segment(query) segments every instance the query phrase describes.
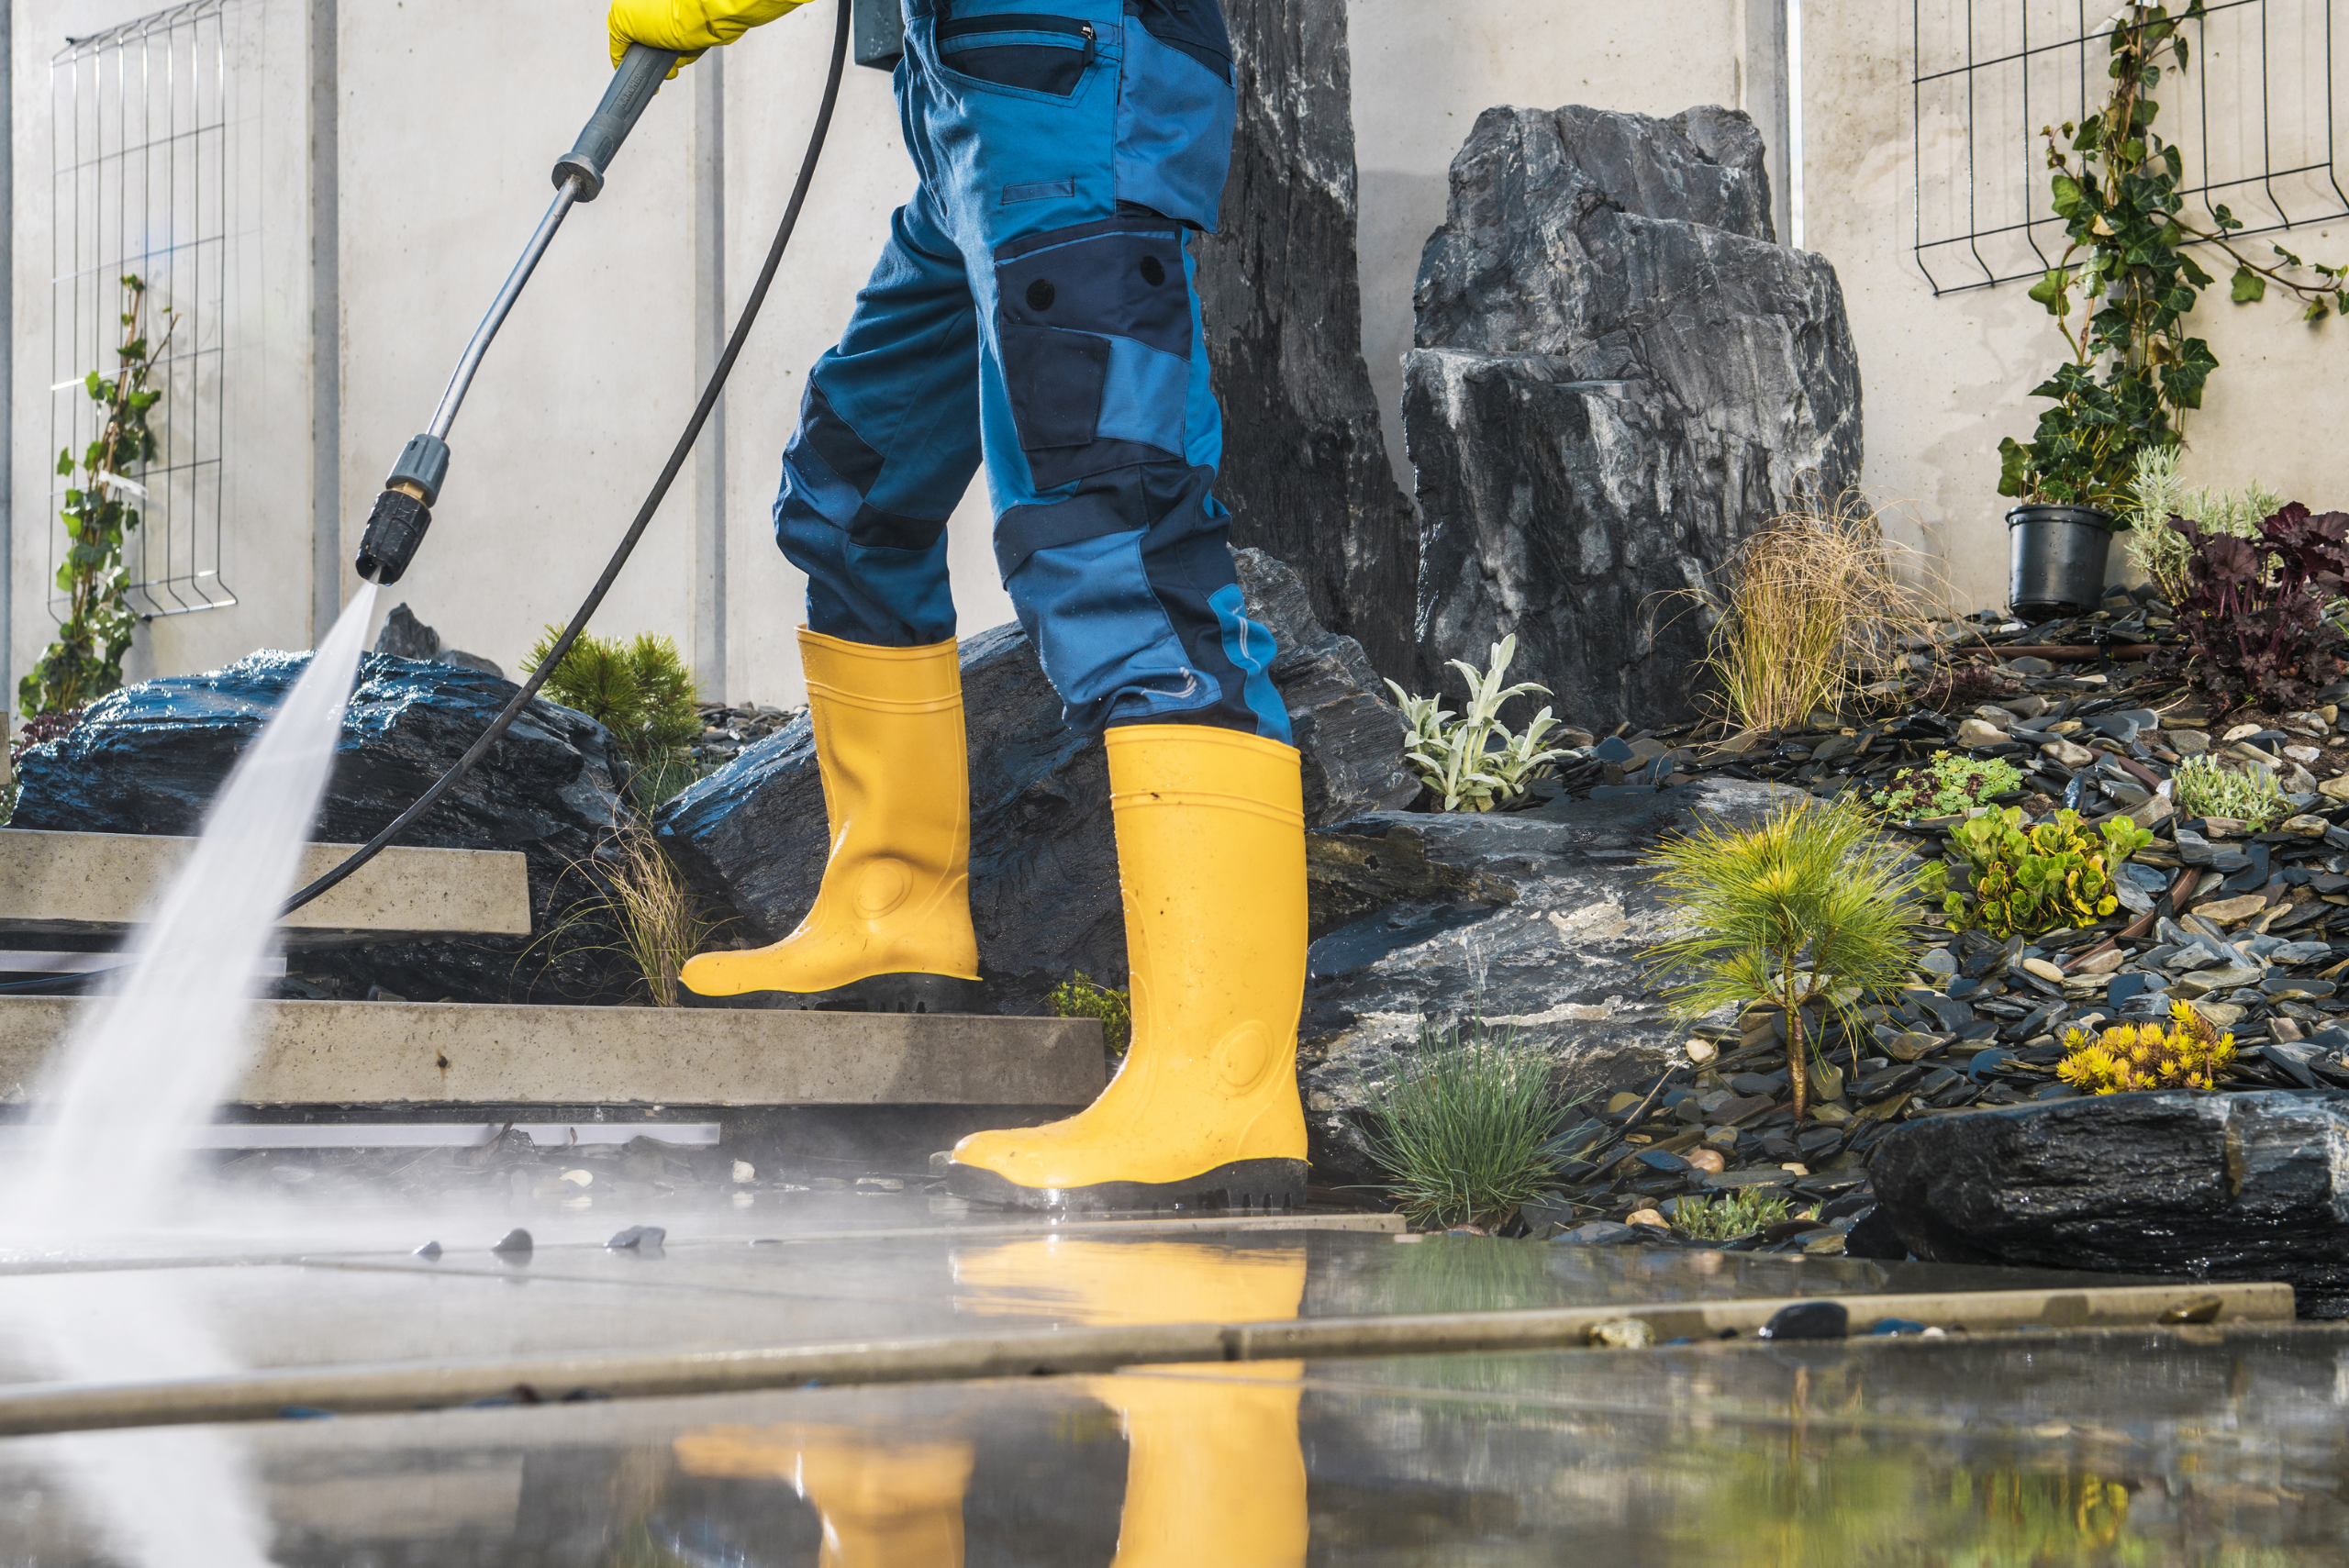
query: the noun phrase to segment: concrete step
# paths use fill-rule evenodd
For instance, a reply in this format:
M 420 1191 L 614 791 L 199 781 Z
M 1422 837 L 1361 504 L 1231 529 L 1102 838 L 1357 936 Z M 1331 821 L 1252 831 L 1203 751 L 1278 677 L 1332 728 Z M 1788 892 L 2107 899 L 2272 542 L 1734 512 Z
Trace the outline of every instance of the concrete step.
M 466 935 L 529 935 L 530 917 L 524 856 L 518 852 L 394 847 L 284 923 L 288 947 L 323 948 Z M 117 940 L 140 919 L 196 841 L 185 837 L 78 833 L 0 829 L 0 943 L 34 947 L 42 939 Z M 338 864 L 356 846 L 312 844 L 306 851 L 298 880 L 305 884 Z
M 256 1059 L 230 1099 L 244 1106 L 1002 1106 L 1072 1107 L 1091 1102 L 1107 1080 L 1099 1026 L 1095 1020 L 966 1016 L 365 1002 L 260 1001 Z M 0 996 L 0 1105 L 24 1105 L 42 1063 L 88 1002 L 68 997 Z

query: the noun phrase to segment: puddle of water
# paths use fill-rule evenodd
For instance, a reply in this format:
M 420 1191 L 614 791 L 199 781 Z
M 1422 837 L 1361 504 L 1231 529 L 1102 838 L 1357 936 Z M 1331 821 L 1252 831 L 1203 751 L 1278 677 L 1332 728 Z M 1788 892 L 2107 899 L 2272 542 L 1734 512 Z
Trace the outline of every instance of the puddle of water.
M 282 1565 L 430 1562 L 439 1568 L 545 1563 L 599 1568 L 1002 1568 L 1394 1567 L 1520 1568 L 1580 1562 L 1699 1568 L 2329 1568 L 2349 1557 L 2349 1442 L 2339 1396 L 2349 1331 L 2301 1329 L 1948 1343 L 1517 1356 L 1509 1377 L 1467 1390 L 1443 1358 L 915 1388 L 879 1388 L 277 1425 L 250 1437 Z M 0 1563 L 92 1562 L 88 1534 L 44 1492 L 22 1445 L 0 1444 Z

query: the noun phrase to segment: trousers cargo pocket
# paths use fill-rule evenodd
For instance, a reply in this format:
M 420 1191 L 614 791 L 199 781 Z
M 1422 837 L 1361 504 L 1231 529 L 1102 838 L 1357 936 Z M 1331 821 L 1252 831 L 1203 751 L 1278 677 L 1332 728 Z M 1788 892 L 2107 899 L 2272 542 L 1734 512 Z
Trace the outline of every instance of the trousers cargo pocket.
M 1087 333 L 1002 322 L 997 328 L 1007 393 L 1023 451 L 1086 446 L 1095 440 L 1109 371 L 1110 347 L 1107 339 Z
M 941 63 L 960 75 L 995 86 L 1007 87 L 1045 97 L 1067 98 L 1075 93 L 1098 54 L 1096 30 L 1089 22 L 1048 15 L 1020 13 L 948 20 L 936 29 Z

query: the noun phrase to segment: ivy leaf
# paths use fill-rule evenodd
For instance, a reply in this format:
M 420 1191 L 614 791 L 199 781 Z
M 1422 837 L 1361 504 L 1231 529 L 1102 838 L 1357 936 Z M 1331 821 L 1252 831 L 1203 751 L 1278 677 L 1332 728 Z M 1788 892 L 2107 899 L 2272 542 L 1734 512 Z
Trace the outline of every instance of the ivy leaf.
M 2051 315 L 2062 317 L 2069 314 L 2071 276 L 2068 270 L 2059 267 L 2048 270 L 2028 292 L 2028 297 L 2044 306 Z
M 2310 300 L 2302 313 L 2302 320 L 2313 323 L 2322 319 L 2331 313 L 2329 304 L 2325 297 L 2320 295 Z
M 2266 289 L 2266 279 L 2245 265 L 2240 265 L 2232 281 L 2231 301 L 2237 304 L 2254 303 L 2263 299 Z
M 2079 182 L 2066 174 L 2058 173 L 2051 180 L 2051 204 L 2055 214 L 2067 219 L 2076 215 L 2083 203 L 2083 192 Z

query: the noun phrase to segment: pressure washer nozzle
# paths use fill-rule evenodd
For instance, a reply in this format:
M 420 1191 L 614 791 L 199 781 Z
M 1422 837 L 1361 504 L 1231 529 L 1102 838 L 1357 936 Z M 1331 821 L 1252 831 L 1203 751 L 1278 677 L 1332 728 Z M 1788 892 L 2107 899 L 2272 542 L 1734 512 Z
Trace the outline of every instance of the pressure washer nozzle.
M 406 486 L 384 489 L 375 501 L 354 565 L 359 576 L 386 586 L 397 582 L 404 573 L 430 525 L 431 513 L 423 497 Z
M 451 455 L 447 444 L 428 432 L 412 438 L 401 453 L 374 505 L 354 566 L 360 575 L 384 586 L 396 582 L 406 570 L 431 522 L 430 509 L 446 477 Z

